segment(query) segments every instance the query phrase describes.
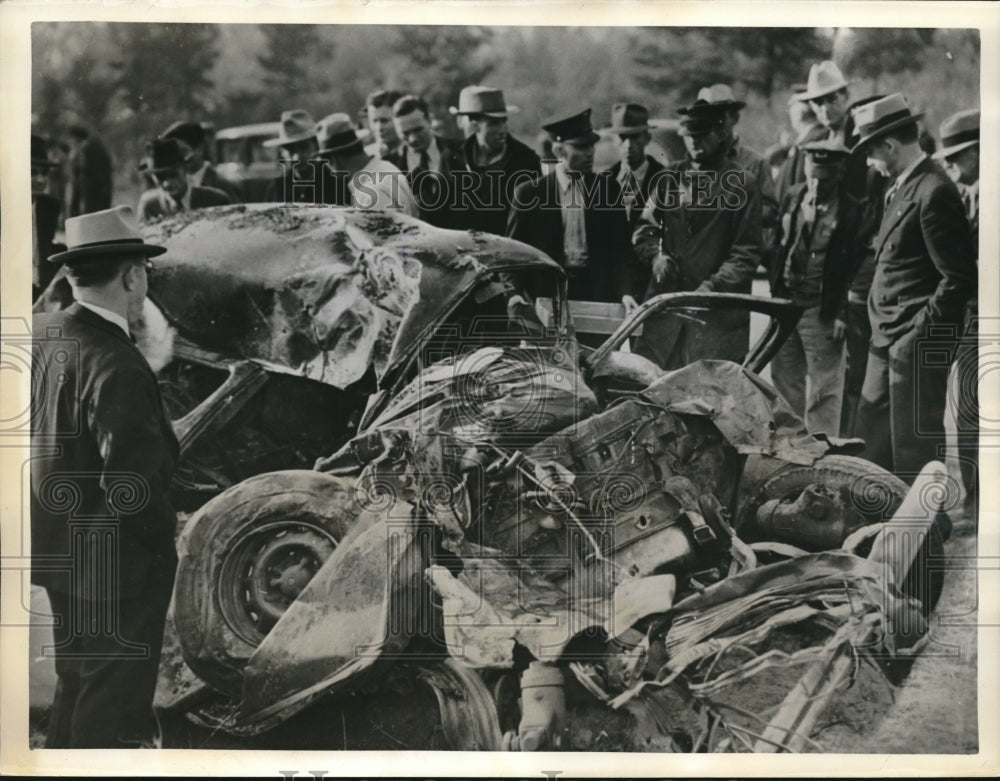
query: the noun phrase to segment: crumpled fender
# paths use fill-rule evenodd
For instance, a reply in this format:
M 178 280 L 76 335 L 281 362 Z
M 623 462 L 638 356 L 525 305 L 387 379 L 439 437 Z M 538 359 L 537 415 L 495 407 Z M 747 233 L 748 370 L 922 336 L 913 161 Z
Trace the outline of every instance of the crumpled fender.
M 401 653 L 427 614 L 419 608 L 428 604 L 422 575 L 430 560 L 427 529 L 414 526 L 411 506 L 398 501 L 386 513 L 367 512 L 338 546 L 257 649 L 245 669 L 243 697 L 235 725 L 248 734 L 262 732 L 312 703 L 319 695 L 355 689 L 379 659 Z

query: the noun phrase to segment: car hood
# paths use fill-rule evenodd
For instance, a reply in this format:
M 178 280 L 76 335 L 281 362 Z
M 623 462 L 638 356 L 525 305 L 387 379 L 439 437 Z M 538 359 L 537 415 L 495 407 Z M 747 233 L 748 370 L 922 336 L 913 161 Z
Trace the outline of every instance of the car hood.
M 487 234 L 438 229 L 415 219 L 391 213 L 327 207 L 303 207 L 269 204 L 214 207 L 179 214 L 145 227 L 145 240 L 167 247 L 150 278 L 149 295 L 183 338 L 223 355 L 264 361 L 273 367 L 343 388 L 361 379 L 371 367 L 379 378 L 456 305 L 478 278 L 496 269 L 557 266 L 547 256 L 519 242 Z

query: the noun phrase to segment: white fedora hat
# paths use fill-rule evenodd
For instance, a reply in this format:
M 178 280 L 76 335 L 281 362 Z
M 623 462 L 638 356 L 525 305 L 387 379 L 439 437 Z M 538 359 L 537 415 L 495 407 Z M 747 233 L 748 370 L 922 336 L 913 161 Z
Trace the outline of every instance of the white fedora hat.
M 840 69 L 833 61 L 828 60 L 811 66 L 805 91 L 796 94 L 795 98 L 801 101 L 812 100 L 836 92 L 849 86 L 850 82 L 845 79 Z
M 951 156 L 964 149 L 980 142 L 980 112 L 977 108 L 958 112 L 947 118 L 940 126 L 940 133 L 943 148 L 932 156 L 937 159 L 944 159 Z
M 77 260 L 100 257 L 112 260 L 121 255 L 136 254 L 152 257 L 167 252 L 165 247 L 145 243 L 140 232 L 131 206 L 118 206 L 113 208 L 66 219 L 65 230 L 67 250 L 47 257 L 49 261 L 57 263 L 71 263 Z

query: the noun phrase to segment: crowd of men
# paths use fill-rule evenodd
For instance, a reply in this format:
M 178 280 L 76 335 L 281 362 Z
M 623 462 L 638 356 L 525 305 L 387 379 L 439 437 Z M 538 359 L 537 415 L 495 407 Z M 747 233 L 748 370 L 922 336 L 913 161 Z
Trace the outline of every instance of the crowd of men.
M 266 143 L 280 149 L 284 172 L 269 188 L 267 200 L 397 210 L 435 225 L 507 235 L 542 250 L 567 270 L 570 299 L 622 303 L 627 310 L 660 293 L 679 291 L 749 293 L 758 267 L 766 269 L 772 295 L 791 299 L 805 310 L 794 332 L 772 362 L 772 381 L 813 432 L 864 437 L 867 457 L 911 481 L 927 461 L 943 458 L 949 386 L 967 495 L 974 498 L 978 409 L 974 383 L 957 375 L 977 371 L 976 349 L 967 346 L 977 298 L 979 111 L 961 111 L 940 125 L 941 149 L 929 158 L 919 135 L 920 114 L 898 93 L 852 100 L 849 83 L 832 61 L 813 65 L 788 109 L 797 137 L 763 156 L 742 143 L 736 130 L 745 104 L 724 84 L 705 86 L 679 114 L 686 156 L 666 166 L 646 152 L 651 139 L 648 109 L 630 102 L 613 106 L 609 129 L 620 150 L 620 161 L 606 171 L 594 171 L 596 133 L 590 109 L 545 121 L 542 155 L 507 132 L 509 107 L 500 88 L 469 86 L 452 109 L 465 141 L 439 136 L 423 99 L 380 89 L 365 104 L 369 144 L 345 111 L 316 120 L 300 108 L 283 112 L 278 136 Z M 46 500 L 46 479 L 62 473 L 140 472 L 151 494 L 121 543 L 129 547 L 129 602 L 121 609 L 122 635 L 146 645 L 156 659 L 174 565 L 173 518 L 166 495 L 177 447 L 163 414 L 154 378 L 129 340 L 129 318 L 145 296 L 147 259 L 163 250 L 144 243 L 130 207 L 109 208 L 103 168 L 66 222 L 67 249 L 54 252 L 54 207 L 43 191 L 54 162 L 41 139 L 32 138 L 36 286 L 42 289 L 62 262 L 76 303 L 63 312 L 38 316 L 36 332 L 59 328 L 79 345 L 78 378 L 53 390 L 40 406 L 32 429 L 40 442 L 64 429 L 89 432 L 78 444 L 32 469 L 33 538 L 55 541 L 47 556 L 65 556 L 65 510 Z M 49 746 L 144 745 L 156 666 L 100 657 L 107 649 L 96 640 L 76 637 L 66 641 L 75 653 L 56 660 L 60 681 Z M 240 193 L 212 168 L 201 123 L 178 122 L 149 143 L 139 169 L 151 184 L 136 208 L 139 221 L 237 201 Z M 749 348 L 749 314 L 734 310 L 699 313 L 699 323 L 665 316 L 648 320 L 634 351 L 670 370 L 700 358 L 742 361 Z M 35 581 L 46 587 L 58 612 L 77 610 L 64 574 L 35 569 Z M 106 480 L 81 495 L 80 514 L 105 512 L 109 503 Z M 35 361 L 57 372 L 58 346 L 39 341 Z M 63 395 L 76 387 L 94 396 L 73 407 Z M 96 156 L 90 151 L 78 166 L 85 179 Z M 118 721 L 96 717 L 109 711 L 122 715 Z

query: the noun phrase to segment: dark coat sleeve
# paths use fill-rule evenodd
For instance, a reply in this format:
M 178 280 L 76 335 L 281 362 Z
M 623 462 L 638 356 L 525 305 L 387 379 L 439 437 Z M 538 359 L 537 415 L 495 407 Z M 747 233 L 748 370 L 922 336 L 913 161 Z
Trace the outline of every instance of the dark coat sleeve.
M 977 273 L 974 248 L 964 206 L 955 188 L 948 183 L 941 183 L 930 191 L 920 205 L 920 226 L 930 259 L 942 277 L 934 293 L 914 319 L 914 326 L 919 329 L 926 325 L 938 323 L 962 323 L 965 305 L 977 292 Z
M 761 260 L 762 226 L 762 200 L 759 186 L 752 174 L 744 173 L 745 177 L 741 195 L 743 202 L 742 207 L 732 211 L 733 216 L 731 225 L 732 241 L 727 257 L 716 272 L 702 282 L 698 289 L 703 292 L 729 292 L 742 290 L 750 281 Z
M 170 433 L 163 428 L 164 415 L 154 378 L 149 371 L 138 365 L 117 367 L 103 373 L 95 380 L 95 391 L 88 410 L 88 425 L 95 439 L 102 462 L 101 487 L 105 493 L 109 507 L 128 527 L 128 535 L 138 540 L 152 552 L 173 551 L 176 517 L 167 495 L 176 455 Z M 134 491 L 123 485 L 115 485 L 116 475 L 135 475 L 137 486 Z

